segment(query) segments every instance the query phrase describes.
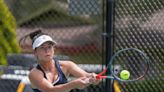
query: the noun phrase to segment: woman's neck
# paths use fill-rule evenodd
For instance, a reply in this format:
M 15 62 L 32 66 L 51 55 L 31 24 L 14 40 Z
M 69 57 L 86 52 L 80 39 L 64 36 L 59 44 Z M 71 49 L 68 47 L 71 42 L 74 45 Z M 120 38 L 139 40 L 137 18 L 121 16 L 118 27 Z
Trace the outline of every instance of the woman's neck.
M 50 60 L 52 61 L 39 61 L 39 64 L 44 71 L 52 71 L 50 70 L 54 69 L 54 60 Z

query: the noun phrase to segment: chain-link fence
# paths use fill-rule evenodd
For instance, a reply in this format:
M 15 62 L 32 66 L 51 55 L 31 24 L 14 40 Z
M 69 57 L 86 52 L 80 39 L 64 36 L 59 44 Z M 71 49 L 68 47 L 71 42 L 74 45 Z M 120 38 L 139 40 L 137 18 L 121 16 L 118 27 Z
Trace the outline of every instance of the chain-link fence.
M 59 58 L 68 58 L 79 65 L 85 70 L 87 70 L 90 72 L 94 72 L 95 66 L 101 66 L 95 72 L 100 71 L 102 67 L 102 60 L 103 62 L 102 53 L 102 39 L 101 35 L 104 21 L 103 18 L 103 1 L 99 0 L 12 0 L 14 1 L 9 0 L 5 0 L 5 1 L 12 13 L 16 19 L 17 25 L 17 38 L 18 40 L 28 34 L 32 32 L 36 29 L 40 28 L 44 31 L 42 32 L 49 34 L 57 43 L 56 49 L 55 50 L 55 54 L 62 57 Z M 21 76 L 21 78 L 25 78 L 26 77 L 24 76 L 29 74 L 21 75 L 23 74 L 18 74 L 14 71 L 19 70 L 26 70 L 34 63 L 36 63 L 29 53 L 32 53 L 31 42 L 31 41 L 28 37 L 21 46 L 23 55 L 19 54 L 14 55 L 12 54 L 8 55 L 8 64 L 12 66 L 19 66 L 24 67 L 20 69 L 14 68 L 13 68 L 9 70 L 11 72 L 4 72 L 4 69 L 2 69 L 4 73 L 7 73 L 3 75 L 2 74 L 2 78 L 7 78 L 7 79 Z M 83 90 L 74 89 L 72 92 L 98 92 L 103 90 L 104 85 L 103 83 L 97 86 L 93 86 L 93 85 Z M 90 67 L 89 70 L 88 70 L 88 67 Z
M 61 55 L 67 56 L 73 61 L 78 64 L 91 64 L 95 66 L 104 64 L 104 52 L 102 34 L 105 31 L 104 24 L 106 21 L 104 17 L 106 4 L 106 0 L 4 0 L 15 17 L 17 22 L 17 38 L 18 40 L 22 37 L 38 28 L 42 28 L 45 32 L 52 36 L 57 42 L 57 49 L 56 54 Z M 150 71 L 143 81 L 141 81 L 130 83 L 120 83 L 120 87 L 122 92 L 162 92 L 164 87 L 163 77 L 164 77 L 163 71 L 164 53 L 164 16 L 164 0 L 110 0 L 114 2 L 114 20 L 113 18 L 114 26 L 114 39 L 113 43 L 114 51 L 124 48 L 129 47 L 138 48 L 142 50 L 150 57 L 151 61 Z M 104 92 L 105 86 L 105 82 L 97 86 L 91 86 L 83 90 L 79 90 L 75 89 L 74 92 Z M 27 39 L 22 47 L 22 53 L 32 53 L 31 45 L 31 41 Z M 6 75 L 2 77 L 5 79 Z M 10 71 L 8 74 L 12 74 Z M 23 58 L 21 64 L 24 60 Z M 21 61 L 21 58 L 18 59 Z
M 162 0 L 115 0 L 115 5 L 114 12 L 115 10 L 114 19 L 114 48 L 115 52 L 116 50 L 129 47 L 138 48 L 145 52 L 149 57 L 151 61 L 151 64 L 149 72 L 143 81 L 141 81 L 130 83 L 120 83 L 122 92 L 163 92 L 164 88 L 164 83 L 163 79 L 164 75 L 164 67 L 163 69 L 164 63 L 164 16 L 164 1 Z
M 97 63 L 97 64 L 101 63 L 101 50 L 102 46 L 101 42 L 102 22 L 102 12 L 101 14 L 102 8 L 101 9 L 102 3 L 100 0 L 68 0 L 41 0 L 37 1 L 21 0 L 17 0 L 17 2 L 12 3 L 10 6 L 14 16 L 15 16 L 18 24 L 18 28 L 17 32 L 18 40 L 25 35 L 33 31 L 37 28 L 43 28 L 44 32 L 49 34 L 51 36 L 57 41 L 57 53 L 67 55 L 74 61 L 78 63 Z M 31 45 L 29 41 L 27 39 L 27 43 L 23 45 L 23 51 L 26 52 L 30 52 L 30 49 L 29 51 Z

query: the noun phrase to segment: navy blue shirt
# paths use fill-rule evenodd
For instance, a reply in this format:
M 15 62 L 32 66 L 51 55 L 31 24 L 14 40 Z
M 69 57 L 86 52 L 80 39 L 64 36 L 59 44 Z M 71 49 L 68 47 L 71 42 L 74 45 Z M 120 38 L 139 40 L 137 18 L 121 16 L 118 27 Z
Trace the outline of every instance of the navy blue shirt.
M 55 65 L 57 69 L 58 73 L 58 77 L 57 80 L 56 80 L 52 83 L 55 87 L 55 85 L 64 84 L 68 82 L 67 79 L 62 71 L 60 67 L 60 65 L 58 61 L 59 60 L 55 60 Z M 36 68 L 41 71 L 42 71 L 44 75 L 44 79 L 45 77 L 47 79 L 46 75 L 42 68 L 41 69 L 40 65 L 36 65 L 38 66 Z M 42 92 L 38 89 L 33 89 L 34 92 Z

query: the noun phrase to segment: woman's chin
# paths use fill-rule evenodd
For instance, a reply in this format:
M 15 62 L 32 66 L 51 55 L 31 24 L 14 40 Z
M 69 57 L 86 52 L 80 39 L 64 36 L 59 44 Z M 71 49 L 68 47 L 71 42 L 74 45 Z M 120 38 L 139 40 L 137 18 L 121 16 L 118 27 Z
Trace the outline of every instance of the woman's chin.
M 53 59 L 53 57 L 51 56 L 46 56 L 45 59 L 49 61 Z

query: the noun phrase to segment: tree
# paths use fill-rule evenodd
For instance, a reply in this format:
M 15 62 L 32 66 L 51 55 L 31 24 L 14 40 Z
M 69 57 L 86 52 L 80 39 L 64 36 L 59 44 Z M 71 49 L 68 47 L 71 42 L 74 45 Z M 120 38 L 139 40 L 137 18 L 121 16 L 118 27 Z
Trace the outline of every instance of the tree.
M 8 8 L 4 2 L 3 0 L 0 0 L 0 64 L 5 65 L 7 65 L 6 58 L 7 58 L 7 54 L 12 53 L 18 53 L 20 52 L 20 48 L 16 39 L 16 21 L 15 19 L 10 12 Z

